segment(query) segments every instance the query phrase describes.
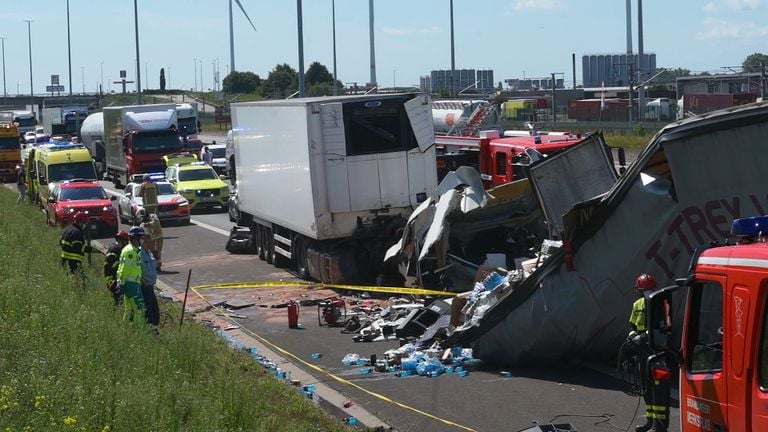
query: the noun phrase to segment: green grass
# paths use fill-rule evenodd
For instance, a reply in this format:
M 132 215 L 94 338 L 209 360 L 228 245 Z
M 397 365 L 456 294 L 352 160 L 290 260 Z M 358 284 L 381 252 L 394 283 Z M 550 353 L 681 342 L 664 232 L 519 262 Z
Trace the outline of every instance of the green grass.
M 621 147 L 627 149 L 640 150 L 644 148 L 654 135 L 652 134 L 644 134 L 636 135 L 638 134 L 619 133 L 608 131 L 604 131 L 603 134 L 607 145 L 614 147 Z
M 15 193 L 0 187 L 0 431 L 252 431 L 345 430 L 343 426 L 318 409 L 298 392 L 273 378 L 246 353 L 233 350 L 217 336 L 191 321 L 180 331 L 178 325 L 164 326 L 157 336 L 143 324 L 122 321 L 122 308 L 115 309 L 100 275 L 101 257 L 94 256 L 85 287 L 60 268 L 58 242 L 60 230 L 45 226 L 41 212 L 29 205 L 15 205 Z M 175 304 L 161 302 L 161 308 L 178 320 L 179 308 Z

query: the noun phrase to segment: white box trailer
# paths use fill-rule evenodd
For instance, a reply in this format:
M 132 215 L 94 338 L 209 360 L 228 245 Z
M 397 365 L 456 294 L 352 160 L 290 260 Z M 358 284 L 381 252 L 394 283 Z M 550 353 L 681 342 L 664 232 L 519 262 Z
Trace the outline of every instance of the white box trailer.
M 250 227 L 260 256 L 277 264 L 287 264 L 286 260 L 294 261 L 302 277 L 310 276 L 325 282 L 355 282 L 372 279 L 386 248 L 398 240 L 394 232 L 402 226 L 414 207 L 432 193 L 437 185 L 433 127 L 429 97 L 422 94 L 394 94 L 311 98 L 232 104 L 234 156 L 236 162 L 239 224 Z

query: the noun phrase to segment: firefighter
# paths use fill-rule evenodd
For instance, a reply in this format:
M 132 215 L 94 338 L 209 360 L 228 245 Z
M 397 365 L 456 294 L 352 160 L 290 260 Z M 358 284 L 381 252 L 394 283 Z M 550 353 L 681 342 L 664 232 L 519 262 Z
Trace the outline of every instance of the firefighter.
M 122 298 L 122 294 L 117 288 L 116 276 L 119 263 L 119 259 L 123 248 L 129 243 L 129 236 L 128 232 L 122 230 L 116 234 L 115 241 L 107 250 L 103 267 L 105 280 L 107 287 L 113 296 L 116 304 L 120 302 Z
M 158 185 L 152 182 L 149 174 L 145 174 L 143 177 L 143 182 L 139 191 L 139 195 L 142 199 L 142 206 L 150 213 L 156 213 L 158 205 Z
M 81 272 L 85 254 L 90 252 L 90 247 L 86 242 L 83 226 L 87 221 L 87 215 L 83 212 L 77 212 L 73 217 L 73 222 L 63 230 L 60 240 L 61 254 L 61 264 L 69 269 L 71 273 Z
M 145 233 L 143 229 L 138 226 L 134 226 L 128 231 L 129 235 L 129 244 L 124 247 L 121 252 L 116 276 L 119 290 L 123 292 L 125 298 L 124 301 L 125 308 L 124 319 L 133 320 L 134 311 L 144 311 L 144 303 L 141 286 L 141 266 L 140 249 Z
M 163 232 L 161 223 L 158 216 L 155 214 L 147 212 L 144 208 L 139 208 L 137 211 L 137 217 L 146 233 L 152 240 L 153 246 L 151 250 L 156 260 L 156 270 L 160 272 L 162 263 L 161 258 L 163 246 Z
M 641 379 L 643 386 L 643 398 L 646 405 L 646 423 L 635 427 L 636 432 L 645 432 L 649 431 L 664 432 L 668 431 L 670 410 L 670 384 L 668 380 L 651 380 L 648 369 L 648 357 L 653 354 L 648 344 L 646 317 L 646 295 L 650 293 L 657 288 L 656 282 L 653 277 L 647 274 L 641 274 L 637 279 L 635 285 L 636 291 L 640 297 L 633 304 L 629 322 L 632 328 L 628 338 L 633 343 L 641 365 Z

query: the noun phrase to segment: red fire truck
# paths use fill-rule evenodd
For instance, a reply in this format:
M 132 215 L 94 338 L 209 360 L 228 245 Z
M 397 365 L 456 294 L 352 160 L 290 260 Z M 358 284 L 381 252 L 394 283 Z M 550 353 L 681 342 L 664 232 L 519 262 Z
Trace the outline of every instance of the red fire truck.
M 486 189 L 508 183 L 526 177 L 525 167 L 540 158 L 548 156 L 566 149 L 584 141 L 589 135 L 584 136 L 568 134 L 504 137 L 500 137 L 497 131 L 478 138 L 470 137 L 436 136 L 435 140 L 437 153 L 438 182 L 449 172 L 461 166 L 470 166 L 476 169 L 482 176 Z
M 692 260 L 690 276 L 677 281 L 676 286 L 660 290 L 651 295 L 646 312 L 649 325 L 649 343 L 657 354 L 651 357 L 648 373 L 655 378 L 671 376 L 667 359 L 676 357 L 680 365 L 680 415 L 682 432 L 717 431 L 737 432 L 768 431 L 768 242 L 768 215 L 754 218 L 738 219 L 733 222 L 732 234 L 738 238 L 736 245 L 713 247 L 697 251 Z M 664 322 L 673 322 L 666 315 L 671 308 L 672 292 L 681 288 L 688 288 L 681 347 L 672 347 L 672 328 Z

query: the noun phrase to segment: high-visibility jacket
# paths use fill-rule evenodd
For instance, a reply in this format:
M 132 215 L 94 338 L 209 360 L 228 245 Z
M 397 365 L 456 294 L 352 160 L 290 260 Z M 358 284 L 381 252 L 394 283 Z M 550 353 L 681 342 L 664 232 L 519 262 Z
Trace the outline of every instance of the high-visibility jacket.
M 632 310 L 629 320 L 630 324 L 635 325 L 635 330 L 639 332 L 643 332 L 646 330 L 645 315 L 646 304 L 645 297 L 643 297 L 638 299 L 633 303 Z
M 141 284 L 141 265 L 140 250 L 131 244 L 127 244 L 121 251 L 117 273 L 117 280 L 120 285 L 124 285 L 129 282 Z
M 104 275 L 107 285 L 109 285 L 115 281 L 119 263 L 120 256 L 122 251 L 122 247 L 115 241 L 108 249 L 105 258 L 103 267 Z
M 61 258 L 64 260 L 74 261 L 82 263 L 86 252 L 87 246 L 82 229 L 77 224 L 71 224 L 63 231 L 60 239 L 61 253 Z

